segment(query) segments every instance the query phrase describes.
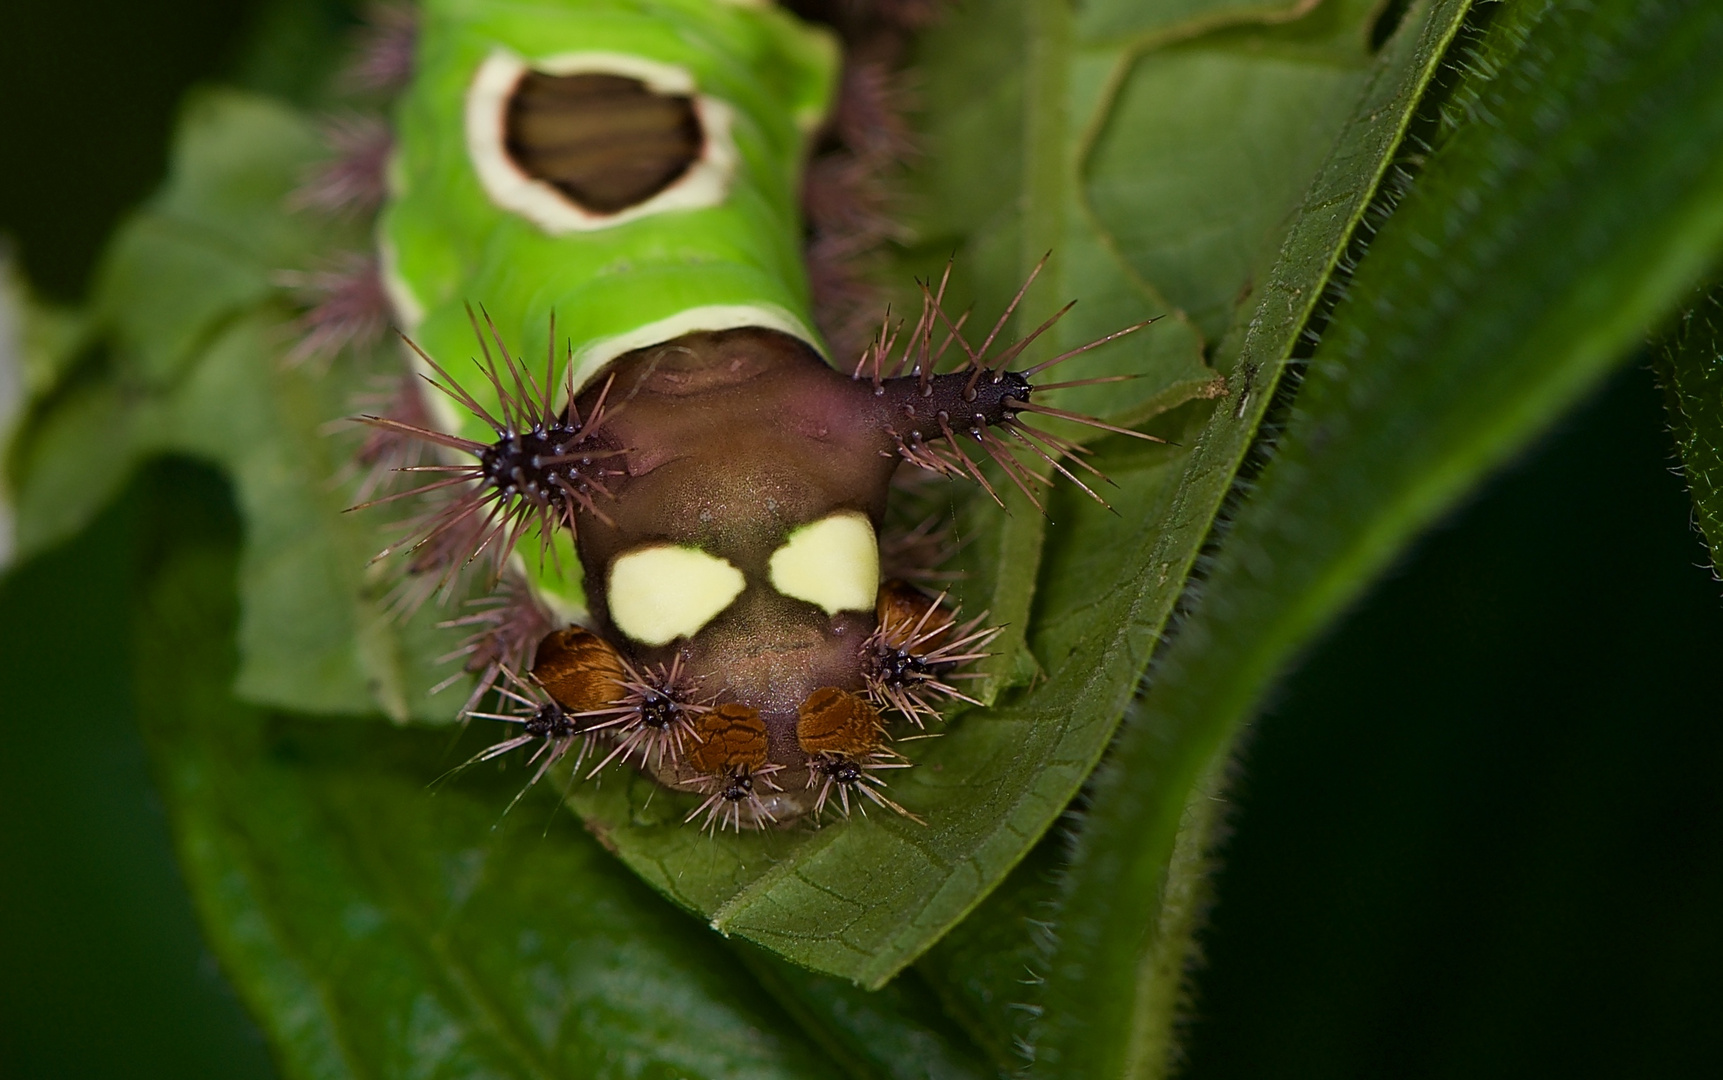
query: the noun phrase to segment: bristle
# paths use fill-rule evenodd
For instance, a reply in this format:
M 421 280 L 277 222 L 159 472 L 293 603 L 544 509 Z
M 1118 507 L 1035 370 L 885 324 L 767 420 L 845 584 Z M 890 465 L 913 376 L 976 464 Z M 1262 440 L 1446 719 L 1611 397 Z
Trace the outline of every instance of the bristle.
M 284 361 L 290 365 L 329 360 L 345 351 L 376 349 L 389 325 L 390 308 L 376 258 L 349 252 L 321 268 L 309 271 L 283 271 L 274 276 L 277 283 L 288 288 L 307 309 L 293 325 L 301 339 L 285 354 Z
M 610 497 L 603 478 L 624 473 L 613 465 L 626 452 L 608 442 L 604 432 L 608 383 L 584 419 L 573 407 L 572 370 L 565 377 L 562 396 L 572 402 L 561 415 L 555 408 L 556 393 L 548 378 L 543 386 L 508 353 L 492 326 L 490 330 L 507 367 L 507 376 L 498 370 L 482 331 L 479 340 L 486 359 L 474 362 L 497 394 L 501 418 L 496 417 L 411 340 L 406 342 L 435 375 L 424 378 L 492 428 L 498 438 L 487 444 L 374 414 L 355 419 L 372 427 L 473 456 L 474 462 L 415 466 L 401 471 L 439 475 L 438 479 L 412 489 L 375 498 L 352 509 L 444 492 L 443 503 L 405 523 L 401 540 L 378 553 L 377 560 L 404 549 L 416 553 L 458 540 L 463 553 L 454 562 L 463 565 L 487 554 L 498 572 L 524 536 L 536 532 L 540 542 L 539 558 L 555 564 L 558 557 L 552 541 L 555 529 L 574 531 L 581 510 L 608 521 L 595 499 Z
M 865 167 L 846 155 L 830 155 L 816 160 L 809 168 L 803 190 L 803 206 L 809 222 L 809 238 L 804 252 L 817 322 L 837 355 L 853 355 L 867 341 L 873 316 L 885 294 L 875 279 L 882 266 L 878 250 L 895 229 L 884 210 L 885 199 L 872 190 Z
M 358 34 L 353 58 L 340 76 L 340 83 L 351 90 L 376 93 L 389 93 L 403 88 L 411 77 L 417 32 L 417 14 L 412 4 L 395 0 L 377 0 L 366 7 L 364 28 Z
M 381 206 L 387 194 L 386 170 L 393 143 L 391 131 L 381 118 L 357 113 L 348 113 L 330 117 L 323 124 L 322 134 L 331 156 L 309 170 L 304 180 L 289 197 L 290 209 L 305 209 L 340 215 L 371 213 Z
M 1103 345 L 1147 327 L 1164 316 L 1157 316 L 1131 325 L 1057 355 L 1050 359 L 1021 372 L 1027 378 L 1032 378 L 1042 371 Z M 1072 305 L 1068 305 L 1057 314 L 1061 317 Z M 1044 386 L 1040 389 L 1048 389 L 1052 387 Z
M 899 75 L 882 58 L 851 50 L 842 75 L 830 138 L 836 142 L 812 160 L 805 172 L 801 203 L 809 234 L 805 250 L 816 319 L 824 336 L 839 355 L 855 355 L 866 342 L 872 316 L 884 293 L 878 283 L 887 244 L 908 242 L 913 234 L 896 220 L 894 209 L 901 199 L 896 189 L 906 161 L 915 155 L 915 143 L 905 116 L 909 103 Z
M 678 785 L 685 789 L 705 793 L 707 797 L 683 819 L 685 824 L 704 814 L 701 831 L 716 832 L 728 826 L 739 834 L 744 827 L 743 810 L 747 810 L 750 815 L 745 827 L 760 828 L 776 819 L 760 795 L 761 787 L 773 791 L 781 790 L 773 776 L 783 767 L 773 764 L 757 768 L 739 767 L 722 777 L 704 777 Z
M 883 578 L 932 583 L 958 581 L 965 575 L 960 571 L 939 569 L 967 543 L 954 540 L 951 525 L 945 513 L 932 513 L 909 527 L 889 527 L 881 533 L 880 548 L 881 573 Z M 905 475 L 920 477 L 928 474 L 920 470 Z
M 950 0 L 870 0 L 874 16 L 883 22 L 902 31 L 911 32 L 923 29 L 936 23 L 950 5 Z
M 482 566 L 490 575 L 484 587 L 496 588 L 503 576 L 488 563 L 468 560 L 467 554 L 477 542 L 482 521 L 470 518 L 453 527 L 438 533 L 426 543 L 416 548 L 399 565 L 400 573 L 383 598 L 385 610 L 395 619 L 405 621 L 434 598 L 442 605 L 464 591 L 464 584 L 471 576 L 470 571 Z M 433 507 L 406 524 L 396 523 L 393 532 L 411 531 L 414 522 L 433 518 L 446 505 L 433 495 L 422 498 Z
M 613 762 L 627 763 L 636 756 L 641 767 L 655 770 L 681 762 L 689 742 L 696 739 L 693 718 L 712 709 L 712 698 L 699 696 L 695 684 L 684 675 L 680 654 L 667 665 L 643 671 L 624 661 L 626 696 L 606 712 L 609 732 L 616 745 L 587 775 L 594 776 Z
M 602 725 L 589 713 L 571 712 L 565 709 L 530 675 L 522 676 L 509 666 L 501 670 L 502 681 L 497 684 L 498 712 L 471 712 L 472 717 L 520 726 L 520 733 L 488 747 L 457 767 L 456 771 L 501 757 L 517 749 L 536 746 L 527 758 L 528 764 L 538 766 L 504 812 L 511 808 L 555 766 L 574 753 L 570 776 L 577 776 L 582 761 L 594 749 Z
M 1008 433 L 1030 452 L 1038 457 L 1109 511 L 1113 509 L 1102 497 L 1072 473 L 1056 458 L 1047 453 L 1014 428 L 1008 427 Z M 1004 467 L 1009 463 L 1017 464 L 1013 450 L 989 430 L 983 434 L 983 440 L 990 454 Z M 1036 475 L 1035 479 L 1049 485 L 1050 479 Z M 1083 465 L 1093 471 L 1093 466 Z
M 924 826 L 926 821 L 883 794 L 884 779 L 876 773 L 886 770 L 908 768 L 913 764 L 888 748 L 881 748 L 868 754 L 859 756 L 817 755 L 809 760 L 807 787 L 818 787 L 813 808 L 814 815 L 822 814 L 829 805 L 847 819 L 852 814 L 852 794 L 854 798 L 854 811 L 866 816 L 865 799 Z
M 990 432 L 985 430 L 981 433 L 980 440 L 985 450 L 1007 475 L 1036 510 L 1043 514 L 1047 512 L 1037 492 L 1039 488 L 1050 486 L 1050 479 L 1035 473 L 1025 467 L 1014 455 L 1011 449 Z M 987 485 L 986 489 L 996 502 L 1001 502 L 991 487 Z
M 1017 409 L 1041 414 L 1109 432 L 1128 436 L 1152 442 L 1165 443 L 1166 440 L 1130 429 L 1106 423 L 1085 415 L 1057 409 L 1023 400 L 1008 398 L 1007 403 Z
M 921 440 L 918 435 L 913 435 L 908 439 L 898 438 L 897 448 L 900 456 L 911 464 L 938 475 L 950 478 L 961 477 L 965 475 L 961 465 L 946 458 L 931 445 Z
M 863 646 L 867 695 L 880 707 L 893 709 L 919 727 L 942 717 L 936 703 L 941 698 L 981 704 L 953 686 L 951 682 L 976 676 L 956 669 L 989 656 L 985 648 L 1004 628 L 983 626 L 986 613 L 959 625 L 956 614 L 943 608 L 944 595 L 930 602 L 917 619 L 885 618 Z
M 963 450 L 961 442 L 956 435 L 947 419 L 941 418 L 938 426 L 946 439 L 949 450 L 956 455 L 965 471 L 982 487 L 995 502 L 1003 506 L 1003 501 L 974 460 Z M 1021 480 L 1013 473 L 1012 478 L 1040 511 L 1041 506 Z
M 458 715 L 469 716 L 505 671 L 527 671 L 534 649 L 555 624 L 552 616 L 536 598 L 529 584 L 509 573 L 492 595 L 467 602 L 469 613 L 439 624 L 439 629 L 466 628 L 470 631 L 455 650 L 437 659 L 438 664 L 459 661 L 462 669 L 432 688 L 433 695 L 458 681 L 464 673 L 476 675 L 476 684 Z
M 1045 514 L 1044 492 L 1053 479 L 1037 470 L 1043 464 L 1111 511 L 1104 498 L 1068 468 L 1067 458 L 1105 484 L 1112 482 L 1079 456 L 1088 451 L 1072 441 L 1027 425 L 1020 414 L 1039 414 L 1103 431 L 1159 443 L 1166 440 L 1032 400 L 1035 394 L 1069 387 L 1129 380 L 1133 375 L 1104 376 L 1039 385 L 1030 382 L 1034 375 L 1152 324 L 1156 319 L 1145 320 L 1066 351 L 1024 370 L 1011 370 L 1011 364 L 1073 308 L 1068 303 L 1019 340 L 995 350 L 995 345 L 1048 259 L 1043 256 L 977 347 L 963 335 L 968 313 L 954 320 L 943 309 L 944 296 L 952 269 L 949 263 L 938 284 L 920 282 L 922 313 L 907 335 L 886 322 L 855 368 L 854 377 L 872 379 L 877 394 L 888 395 L 891 419 L 886 427 L 900 457 L 917 467 L 947 477 L 966 476 L 1004 508 L 1005 501 L 963 443 L 973 441 L 1037 510 Z M 954 370 L 938 373 L 940 359 L 956 343 L 963 356 Z M 1009 441 L 992 430 L 1003 427 Z
M 394 427 L 368 427 L 363 442 L 343 472 L 335 478 L 334 485 L 339 487 L 359 475 L 353 496 L 356 502 L 366 502 L 382 491 L 401 471 L 426 463 L 429 444 Z M 380 415 L 396 424 L 412 428 L 427 428 L 432 421 L 424 402 L 420 380 L 409 371 L 398 375 L 373 377 L 371 388 L 354 396 L 352 406 L 356 412 Z
M 874 168 L 893 163 L 902 163 L 917 155 L 918 145 L 906 117 L 913 107 L 912 97 L 904 82 L 904 75 L 875 58 L 859 57 L 847 62 L 842 73 L 834 124 L 838 136 L 848 148 Z
M 810 164 L 804 182 L 802 201 L 803 211 L 821 241 L 827 245 L 833 257 L 854 258 L 874 247 L 882 240 L 904 238 L 907 233 L 887 213 L 890 195 L 885 182 L 866 162 L 850 155 L 833 154 L 821 157 Z

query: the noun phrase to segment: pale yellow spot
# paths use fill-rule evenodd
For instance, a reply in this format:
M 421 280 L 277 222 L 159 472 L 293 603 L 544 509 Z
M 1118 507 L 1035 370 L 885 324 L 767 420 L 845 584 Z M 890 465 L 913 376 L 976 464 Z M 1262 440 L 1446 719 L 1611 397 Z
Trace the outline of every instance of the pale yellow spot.
M 656 647 L 682 637 L 692 636 L 732 603 L 744 589 L 744 575 L 727 561 L 691 547 L 660 545 L 635 550 L 618 557 L 610 567 L 607 599 L 612 621 L 622 632 L 635 641 Z
M 787 542 L 771 556 L 769 566 L 771 583 L 782 594 L 817 605 L 830 614 L 840 611 L 872 611 L 878 592 L 879 562 L 877 539 L 867 516 L 850 511 L 838 513 L 791 532 Z

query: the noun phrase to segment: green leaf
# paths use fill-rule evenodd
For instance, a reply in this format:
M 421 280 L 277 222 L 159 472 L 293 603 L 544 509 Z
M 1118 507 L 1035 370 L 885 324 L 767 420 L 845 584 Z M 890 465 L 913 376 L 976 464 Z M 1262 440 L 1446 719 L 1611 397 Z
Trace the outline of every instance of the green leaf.
M 50 409 L 39 415 L 25 415 L 7 461 L 15 522 L 16 555 L 23 560 L 75 534 L 118 494 L 137 458 L 135 414 L 122 387 L 110 381 L 79 381 L 60 387 Z M 91 438 L 91 432 L 101 432 L 101 438 Z
M 520 774 L 493 768 L 466 773 L 459 785 L 426 784 L 465 752 L 443 733 L 273 714 L 232 698 L 235 557 L 232 526 L 180 469 L 155 490 L 157 564 L 146 576 L 134 634 L 141 719 L 174 824 L 181 859 L 218 953 L 271 1038 L 287 1076 L 814 1078 L 834 1076 L 834 1061 L 853 1077 L 980 1077 L 974 1054 L 908 986 L 874 997 L 757 956 L 738 958 L 723 942 L 652 894 L 548 799 L 528 800 L 503 817 Z M 765 971 L 818 1038 L 805 1037 L 748 972 Z
M 733 947 L 751 972 L 789 1014 L 796 1019 L 834 1063 L 852 1075 L 888 1077 L 894 1080 L 976 1080 L 997 1075 L 990 1062 L 947 1017 L 929 987 L 910 971 L 875 991 L 862 990 L 846 980 L 817 974 L 788 963 L 759 948 L 739 942 Z
M 993 843 L 1015 834 L 1033 840 L 1047 827 L 1093 765 L 1122 710 L 1249 442 L 1275 376 L 1388 159 L 1390 153 L 1464 6 L 1455 4 L 1414 8 L 1403 31 L 1372 65 L 1328 161 L 1322 163 L 1273 272 L 1237 314 L 1233 393 L 1221 411 L 1192 415 L 1186 450 L 1175 453 L 1132 445 L 1100 444 L 1100 464 L 1121 483 L 1115 517 L 1067 490 L 1055 501 L 1047 558 L 1038 575 L 1033 650 L 1051 677 L 1030 695 L 985 714 L 970 713 L 956 732 L 931 746 L 947 776 L 985 754 L 981 772 L 959 772 L 985 791 L 985 778 L 1029 771 L 1037 775 L 1030 799 L 1051 787 L 1058 795 L 1043 802 L 1024 800 L 1010 815 L 988 802 L 971 818 L 971 803 L 955 801 L 931 821 L 937 833 L 948 819 L 972 820 L 982 830 L 993 817 Z M 1015 1024 L 1006 1007 L 1023 1000 L 1022 971 L 1012 970 L 982 994 L 991 1004 L 995 1045 L 1011 1046 Z M 869 882 L 900 880 L 889 855 L 866 857 L 858 837 L 846 840 L 841 865 L 869 866 Z M 935 963 L 928 970 L 945 1001 L 964 999 L 975 974 Z M 1019 901 L 1007 895 L 999 913 L 986 904 L 954 933 L 991 935 L 999 918 L 1015 919 Z M 836 949 L 816 954 L 800 944 L 791 955 L 820 967 Z M 927 883 L 932 871 L 917 863 L 902 879 Z M 932 885 L 975 873 L 972 861 Z M 839 885 L 829 877 L 819 882 L 829 896 Z
M 52 303 L 32 293 L 8 244 L 0 244 L 0 349 L 5 349 L 7 378 L 15 381 L 7 388 L 0 409 L 0 434 L 8 431 L 5 423 L 16 419 L 15 409 L 41 398 L 55 386 L 88 343 L 89 321 L 82 311 Z
M 1197 606 L 1154 673 L 1148 696 L 1097 778 L 1064 887 L 1035 1072 L 1060 1077 L 1160 1076 L 1168 1069 L 1170 1012 L 1184 948 L 1171 917 L 1201 866 L 1180 865 L 1180 842 L 1200 815 L 1205 789 L 1271 681 L 1301 646 L 1385 567 L 1403 544 L 1591 387 L 1681 296 L 1723 245 L 1723 126 L 1723 10 L 1699 0 L 1605 0 L 1584 8 L 1532 4 L 1503 8 L 1450 105 L 1460 127 L 1439 144 L 1405 200 L 1375 238 L 1318 348 L 1281 443 L 1225 541 Z
M 1282 22 L 1305 15 L 1322 0 L 1160 0 L 1150 3 L 1128 0 L 1097 0 L 1079 6 L 1076 23 L 1079 40 L 1087 44 L 1100 44 L 1126 38 L 1139 45 L 1190 37 L 1228 25 L 1251 22 Z
M 1699 291 L 1670 332 L 1658 344 L 1654 360 L 1695 510 L 1696 524 L 1708 543 L 1714 567 L 1723 555 L 1723 287 Z
M 231 473 L 250 530 L 240 573 L 243 602 L 240 630 L 241 665 L 236 688 L 248 700 L 319 712 L 372 712 L 379 707 L 396 718 L 429 711 L 426 689 L 441 676 L 433 659 L 453 645 L 452 635 L 429 626 L 439 616 L 431 611 L 403 627 L 392 626 L 379 597 L 368 590 L 361 572 L 379 537 L 362 521 L 341 513 L 349 498 L 330 482 L 340 468 L 337 454 L 351 449 L 334 444 L 320 429 L 344 404 L 323 382 L 280 367 L 280 317 L 262 312 L 232 321 L 204 350 L 198 363 L 152 415 L 150 448 L 188 453 L 221 464 Z
M 918 242 L 905 261 L 938 264 L 958 249 L 957 302 L 997 311 L 1049 247 L 1059 251 L 1017 321 L 1021 333 L 1073 295 L 1086 301 L 1046 341 L 1047 350 L 1076 345 L 1153 314 L 1166 316 L 1151 329 L 1069 363 L 1070 378 L 1135 373 L 1137 382 L 1069 390 L 1063 404 L 1147 427 L 1172 442 L 1099 441 L 1097 459 L 1115 480 L 1112 514 L 1065 489 L 1042 517 L 1013 496 L 1010 517 L 964 488 L 953 502 L 967 538 L 965 600 L 1008 627 L 987 696 L 997 706 L 960 717 L 943 739 L 904 744 L 921 766 L 894 782 L 894 795 L 931 824 L 880 816 L 835 827 L 712 838 L 682 824 L 691 803 L 629 773 L 576 789 L 571 799 L 593 832 L 654 887 L 725 932 L 748 938 L 800 964 L 877 988 L 963 919 L 1010 871 L 1067 805 L 1106 747 L 1256 428 L 1276 373 L 1381 171 L 1460 4 L 1416 4 L 1403 31 L 1379 57 L 1361 46 L 1373 16 L 1363 5 L 1325 4 L 1313 24 L 1231 29 L 1160 52 L 1144 41 L 1081 45 L 1064 3 L 1026 0 L 1010 11 L 963 11 L 922 43 L 919 67 L 929 81 L 928 164 L 916 177 Z M 134 461 L 161 452 L 191 453 L 230 472 L 245 521 L 238 691 L 247 701 L 301 711 L 440 716 L 423 695 L 448 644 L 427 623 L 394 628 L 362 566 L 378 540 L 330 480 L 346 447 L 323 436 L 370 370 L 364 357 L 318 373 L 280 365 L 286 313 L 267 284 L 271 271 L 364 242 L 351 228 L 306 224 L 281 205 L 316 150 L 304 117 L 256 97 L 228 93 L 202 96 L 188 110 L 168 188 L 116 241 L 98 305 L 113 347 L 94 402 L 119 414 L 109 429 L 136 434 L 89 462 L 88 416 L 63 408 L 36 418 L 36 440 L 23 503 L 46 518 L 73 466 L 116 486 Z M 1210 96 L 1156 109 L 1167 71 L 1200 71 Z M 1224 148 L 1200 158 L 1206 173 L 1160 149 L 1207 129 Z M 182 295 L 187 268 L 233 266 L 229 287 Z M 1210 190 L 1229 190 L 1242 224 L 1215 243 Z M 1173 223 L 1150 238 L 1132 231 L 1144 216 Z M 1255 159 L 1250 184 L 1223 176 Z M 1152 257 L 1162 243 L 1184 252 L 1171 263 Z M 1296 124 L 1306 140 L 1268 140 Z
M 385 585 L 366 576 L 366 561 L 385 541 L 384 514 L 343 515 L 353 488 L 336 482 L 359 442 L 353 432 L 331 434 L 327 425 L 352 412 L 357 394 L 375 390 L 375 376 L 400 367 L 392 357 L 345 357 L 325 371 L 283 362 L 295 334 L 273 278 L 280 270 L 308 268 L 368 242 L 358 225 L 324 222 L 288 211 L 285 200 L 323 150 L 309 119 L 274 102 L 232 91 L 194 95 L 184 111 L 167 185 L 148 207 L 122 227 L 105 256 L 91 320 L 108 353 L 91 371 L 71 370 L 66 384 L 28 422 L 15 452 L 20 547 L 29 552 L 76 531 L 109 500 L 140 461 L 164 453 L 188 454 L 218 464 L 232 474 L 249 529 L 243 558 L 240 693 L 252 701 L 303 711 L 449 720 L 458 704 L 458 691 L 433 702 L 426 691 L 448 674 L 436 662 L 459 638 L 433 625 L 447 616 L 428 609 L 399 626 L 386 611 Z
M 64 507 L 83 502 L 106 503 L 114 493 L 95 485 L 68 488 L 73 497 L 24 513 L 25 530 L 20 534 L 16 489 L 19 474 L 25 470 L 16 443 L 32 410 L 50 393 L 60 388 L 68 372 L 88 345 L 89 321 L 81 311 L 51 304 L 34 295 L 7 245 L 0 241 L 0 462 L 6 467 L 0 470 L 0 570 L 74 532 L 88 516 L 78 511 L 62 512 Z M 76 446 L 65 448 L 76 455 Z
M 1209 341 L 1221 338 L 1240 304 L 1239 293 L 1265 277 L 1279 248 L 1289 210 L 1297 206 L 1356 105 L 1373 58 L 1363 39 L 1371 6 L 1330 2 L 1322 13 L 1352 16 L 1347 22 L 1313 31 L 1301 22 L 1285 28 L 1219 34 L 1178 47 L 1122 56 L 1105 75 L 1104 91 L 1111 99 L 1109 114 L 1087 147 L 1082 196 L 1132 276 L 1148 281 L 1195 322 Z M 1144 167 L 1149 152 L 1166 161 L 1153 169 Z M 1220 118 L 1226 119 L 1227 138 L 1215 137 Z

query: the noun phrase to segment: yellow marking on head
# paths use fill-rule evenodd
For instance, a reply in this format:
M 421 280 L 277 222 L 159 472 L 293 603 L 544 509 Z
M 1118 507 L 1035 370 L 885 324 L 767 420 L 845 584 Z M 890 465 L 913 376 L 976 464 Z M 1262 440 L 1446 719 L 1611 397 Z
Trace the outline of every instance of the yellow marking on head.
M 771 556 L 769 564 L 771 584 L 782 594 L 817 605 L 831 615 L 839 611 L 873 611 L 878 590 L 879 558 L 877 539 L 869 519 L 859 512 L 843 511 L 792 531 L 787 542 Z
M 727 561 L 692 547 L 656 545 L 628 552 L 614 560 L 610 567 L 607 600 L 612 621 L 627 637 L 649 646 L 665 645 L 679 637 L 691 637 L 733 602 L 745 587 L 744 575 Z

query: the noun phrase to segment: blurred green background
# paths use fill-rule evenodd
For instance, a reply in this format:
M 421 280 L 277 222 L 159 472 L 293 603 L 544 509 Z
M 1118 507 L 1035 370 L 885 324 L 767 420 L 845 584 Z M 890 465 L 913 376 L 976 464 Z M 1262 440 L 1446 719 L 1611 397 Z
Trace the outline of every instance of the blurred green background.
M 1288 679 L 1246 748 L 1188 1029 L 1188 1077 L 1714 1076 L 1723 1045 L 1723 595 L 1694 532 L 1650 374 L 1636 362 L 1418 548 Z M 124 625 L 150 494 L 143 483 L 76 542 L 0 582 L 0 1078 L 272 1076 L 267 1051 L 200 938 L 131 716 Z M 14 237 L 33 281 L 55 300 L 78 299 L 106 233 L 159 179 L 176 101 L 188 84 L 235 73 L 288 89 L 301 72 L 263 70 L 242 43 L 257 31 L 317 37 L 343 10 L 297 5 L 295 21 L 255 0 L 93 0 L 59 4 L 11 2 L 0 38 L 0 230 Z M 153 474 L 219 504 L 224 492 L 209 473 L 178 465 Z

